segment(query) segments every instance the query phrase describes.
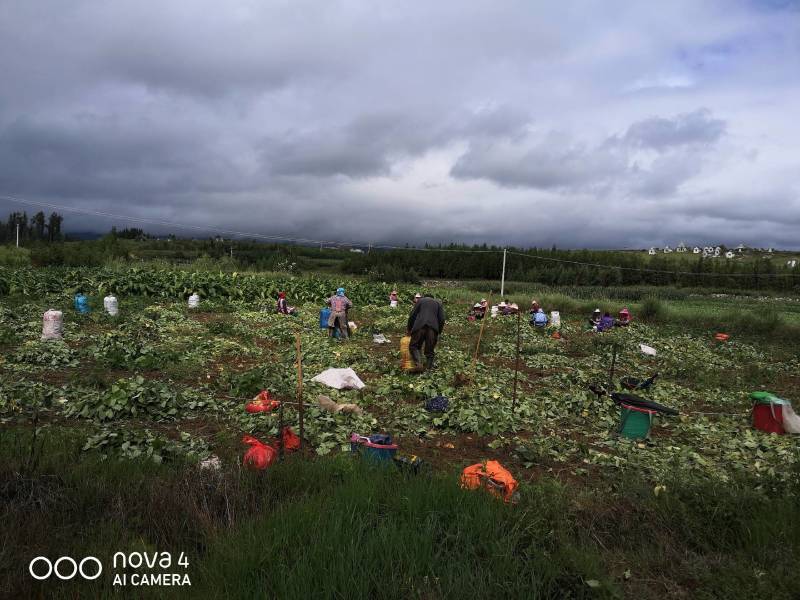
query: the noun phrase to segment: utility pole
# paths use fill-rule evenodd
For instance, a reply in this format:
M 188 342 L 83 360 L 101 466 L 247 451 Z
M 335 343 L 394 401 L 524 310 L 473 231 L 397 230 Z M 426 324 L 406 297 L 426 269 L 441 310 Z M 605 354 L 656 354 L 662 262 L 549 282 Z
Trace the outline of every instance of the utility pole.
M 19 245 L 19 222 L 17 222 L 16 225 L 16 246 L 18 249 Z
M 502 301 L 504 297 L 505 268 L 506 270 L 506 259 L 507 249 L 504 248 L 503 255 L 503 260 L 501 280 L 501 286 L 500 295 Z

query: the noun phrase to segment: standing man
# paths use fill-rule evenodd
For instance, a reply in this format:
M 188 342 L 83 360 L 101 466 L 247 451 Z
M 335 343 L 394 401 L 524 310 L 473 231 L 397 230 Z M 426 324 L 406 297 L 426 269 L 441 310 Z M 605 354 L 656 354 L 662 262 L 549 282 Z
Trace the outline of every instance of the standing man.
M 434 299 L 430 294 L 426 294 L 417 301 L 410 314 L 407 326 L 407 334 L 411 336 L 411 341 L 409 347 L 412 357 L 417 366 L 418 371 L 423 370 L 421 350 L 424 343 L 425 348 L 424 353 L 426 357 L 425 368 L 430 369 L 434 368 L 434 349 L 443 330 L 446 318 L 444 310 L 440 301 Z
M 336 294 L 327 300 L 327 304 L 331 307 L 331 311 L 328 321 L 329 336 L 333 337 L 338 322 L 338 326 L 340 333 L 340 337 L 345 339 L 349 337 L 348 316 L 347 311 L 353 306 L 352 302 L 345 296 L 345 289 L 340 287 L 337 290 Z

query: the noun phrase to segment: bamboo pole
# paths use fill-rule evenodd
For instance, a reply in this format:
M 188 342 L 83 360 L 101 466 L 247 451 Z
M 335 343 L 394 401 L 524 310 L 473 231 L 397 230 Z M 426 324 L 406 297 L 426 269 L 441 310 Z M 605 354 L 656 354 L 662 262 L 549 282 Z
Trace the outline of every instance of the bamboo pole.
M 490 291 L 487 301 L 487 310 L 483 317 L 478 339 L 477 342 L 473 359 L 471 369 L 471 379 L 474 381 L 479 350 L 482 338 L 487 321 L 491 318 L 491 306 L 492 292 Z
M 302 451 L 304 440 L 304 414 L 303 391 L 302 355 L 301 334 L 296 332 L 296 355 L 297 377 L 297 400 L 299 420 L 299 427 L 300 447 Z
M 517 317 L 517 325 L 516 350 L 514 380 L 513 390 L 512 409 L 512 415 L 516 414 L 515 413 L 517 401 L 517 394 L 518 378 L 520 355 L 520 336 L 521 314 L 518 310 Z

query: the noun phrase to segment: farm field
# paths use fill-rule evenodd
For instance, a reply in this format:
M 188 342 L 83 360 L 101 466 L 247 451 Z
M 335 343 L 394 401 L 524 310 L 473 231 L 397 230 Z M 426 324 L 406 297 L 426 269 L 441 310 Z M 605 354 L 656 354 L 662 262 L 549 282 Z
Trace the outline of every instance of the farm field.
M 0 269 L 0 503 L 5 532 L 0 548 L 0 576 L 13 596 L 113 596 L 115 590 L 109 577 L 83 583 L 39 584 L 26 574 L 31 557 L 92 554 L 108 558 L 117 550 L 166 550 L 188 554 L 193 591 L 200 596 L 371 597 L 383 590 L 400 597 L 433 598 L 475 594 L 479 597 L 795 597 L 799 538 L 800 445 L 796 437 L 761 434 L 750 427 L 750 391 L 769 390 L 798 404 L 800 303 L 791 299 L 766 301 L 700 297 L 672 301 L 570 298 L 547 291 L 539 299 L 562 304 L 561 340 L 536 332 L 522 318 L 516 406 L 513 411 L 517 318 L 501 317 L 487 322 L 474 371 L 473 360 L 481 323 L 466 320 L 467 309 L 481 294 L 457 284 L 430 290 L 444 301 L 449 320 L 437 350 L 437 369 L 416 376 L 400 370 L 399 345 L 415 288 L 402 285 L 400 309 L 385 307 L 390 285 L 328 278 L 108 269 Z M 278 434 L 278 415 L 245 413 L 244 405 L 264 388 L 284 402 L 284 421 L 298 431 L 295 342 L 302 341 L 306 448 L 263 473 L 242 470 L 243 434 L 269 442 Z M 679 416 L 656 418 L 649 438 L 636 441 L 616 436 L 620 410 L 609 398 L 593 395 L 588 385 L 608 382 L 613 350 L 617 348 L 614 377 L 660 375 L 645 397 L 681 411 Z M 419 456 L 427 466 L 420 475 L 366 468 L 348 456 L 350 433 L 390 432 L 403 453 Z M 496 458 L 520 481 L 520 502 L 509 506 L 487 494 L 459 490 L 458 476 L 465 465 Z M 348 289 L 358 330 L 348 342 L 329 339 L 319 327 L 319 308 L 340 283 Z M 596 303 L 608 308 L 630 305 L 636 321 L 629 327 L 598 335 L 585 331 L 586 308 Z M 362 391 L 336 391 L 308 380 L 328 367 L 352 367 L 367 385 Z M 64 311 L 64 341 L 40 341 L 43 311 L 52 308 Z M 318 395 L 361 406 L 363 414 L 330 414 L 317 405 Z M 274 314 L 274 296 L 283 289 L 301 313 L 296 318 Z M 724 325 L 726 313 L 737 315 L 728 343 L 715 342 L 715 319 Z M 90 295 L 92 313 L 80 316 L 71 306 L 78 289 Z M 120 316 L 103 313 L 102 297 L 111 290 L 120 298 Z M 445 413 L 426 412 L 425 400 L 442 394 L 450 400 Z M 531 284 L 509 296 L 525 307 L 537 288 Z M 194 290 L 202 296 L 200 307 L 189 310 L 185 298 Z M 385 333 L 390 344 L 373 344 L 372 333 Z M 657 357 L 642 354 L 640 343 L 655 347 Z M 198 466 L 214 456 L 220 469 Z M 166 587 L 136 592 L 169 595 Z

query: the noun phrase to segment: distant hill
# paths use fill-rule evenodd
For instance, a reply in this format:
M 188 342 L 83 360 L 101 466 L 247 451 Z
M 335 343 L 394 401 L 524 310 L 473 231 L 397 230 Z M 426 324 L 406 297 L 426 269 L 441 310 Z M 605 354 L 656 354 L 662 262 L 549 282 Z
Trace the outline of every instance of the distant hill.
M 89 231 L 79 231 L 77 232 L 70 232 L 65 234 L 66 241 L 87 241 L 96 240 L 102 238 L 106 233 L 101 233 Z

